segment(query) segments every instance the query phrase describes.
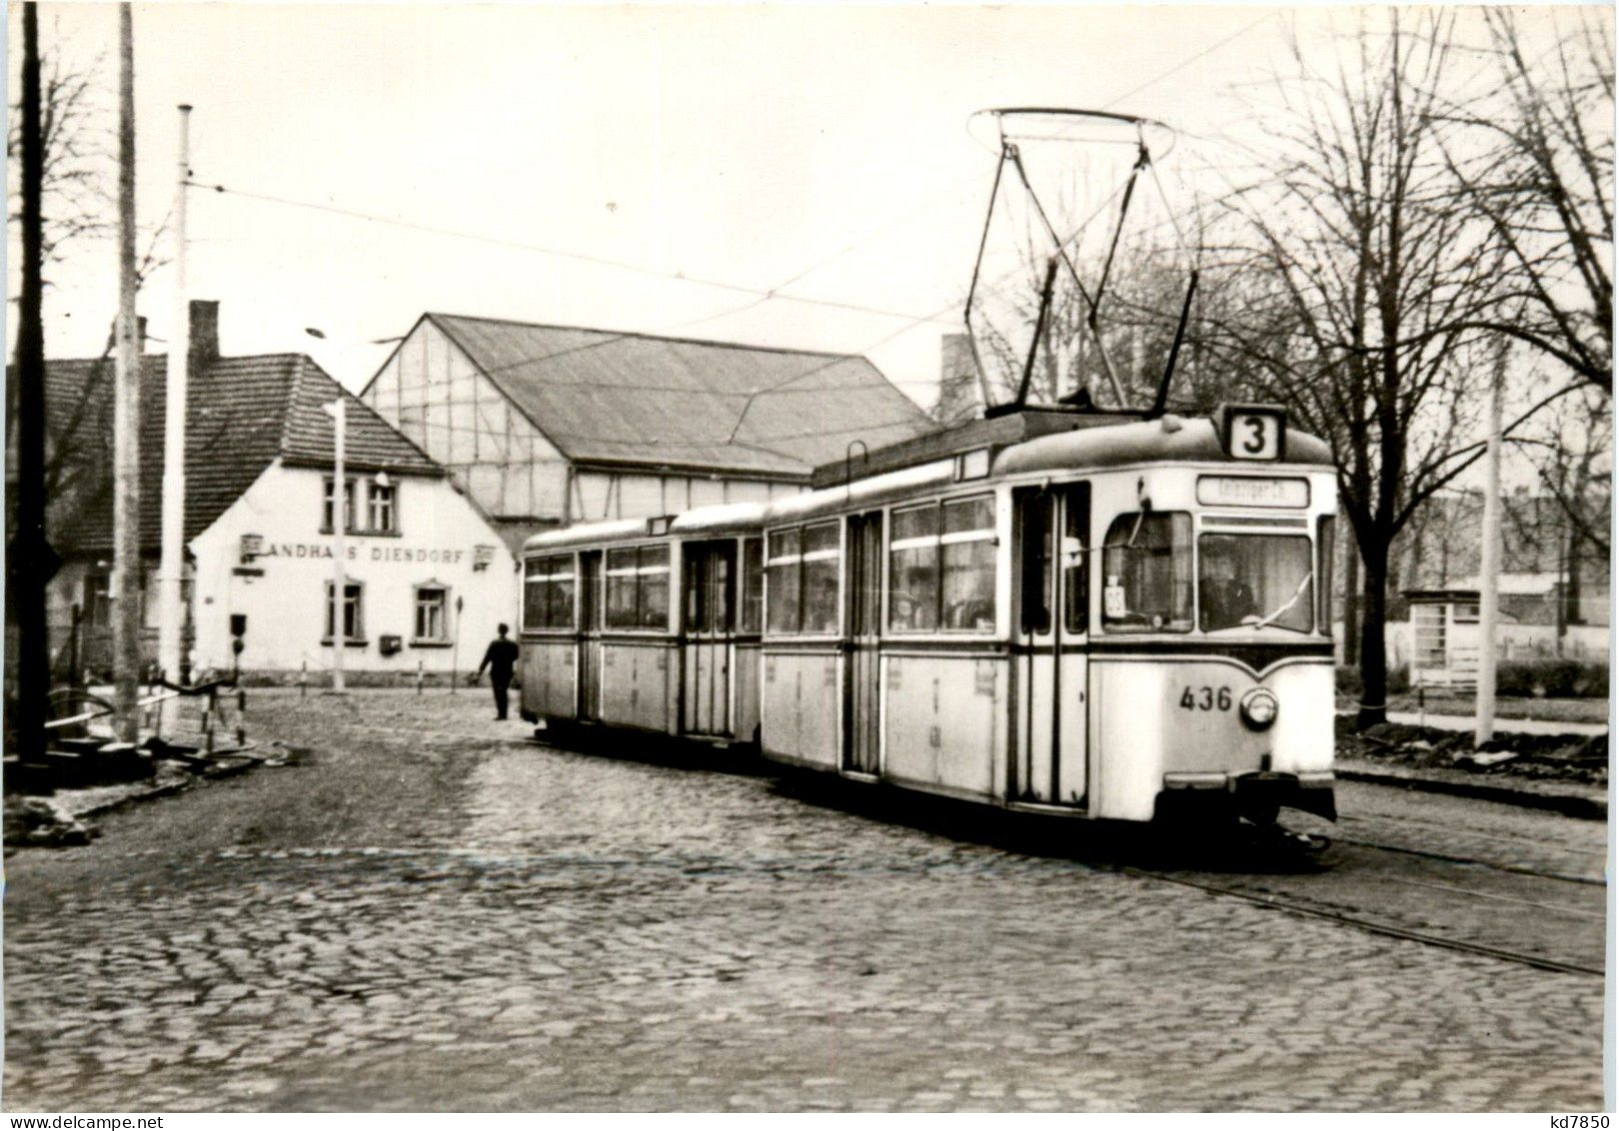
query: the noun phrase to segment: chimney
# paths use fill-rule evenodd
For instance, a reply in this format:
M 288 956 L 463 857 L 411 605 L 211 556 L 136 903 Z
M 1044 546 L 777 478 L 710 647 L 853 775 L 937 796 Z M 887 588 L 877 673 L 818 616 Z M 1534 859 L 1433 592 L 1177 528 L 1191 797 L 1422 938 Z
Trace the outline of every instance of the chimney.
M 188 372 L 194 374 L 199 373 L 219 359 L 219 346 L 218 320 L 219 300 L 194 300 L 189 304 L 189 331 Z

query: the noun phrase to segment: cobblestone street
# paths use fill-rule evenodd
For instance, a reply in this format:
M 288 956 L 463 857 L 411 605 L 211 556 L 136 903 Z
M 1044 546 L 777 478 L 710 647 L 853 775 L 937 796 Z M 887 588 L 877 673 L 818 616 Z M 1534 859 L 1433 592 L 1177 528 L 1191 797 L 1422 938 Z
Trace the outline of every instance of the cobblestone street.
M 1122 873 L 1106 864 L 1030 855 L 944 837 L 783 794 L 765 778 L 548 749 L 528 742 L 524 725 L 490 723 L 484 694 L 370 692 L 348 698 L 258 696 L 255 733 L 314 748 L 305 764 L 256 772 L 102 818 L 104 836 L 87 849 L 25 851 L 7 858 L 5 1104 L 8 1109 L 1165 1110 L 1594 1110 L 1601 1104 L 1602 982 L 1441 950 Z M 1569 838 L 1601 846 L 1603 826 L 1537 814 L 1575 830 Z

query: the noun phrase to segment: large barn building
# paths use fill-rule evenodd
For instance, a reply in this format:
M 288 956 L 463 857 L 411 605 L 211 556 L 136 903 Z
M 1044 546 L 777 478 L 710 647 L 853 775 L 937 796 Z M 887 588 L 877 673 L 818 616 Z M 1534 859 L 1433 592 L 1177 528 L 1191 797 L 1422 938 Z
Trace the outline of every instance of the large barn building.
M 760 501 L 805 489 L 815 466 L 922 434 L 933 427 L 927 416 L 864 357 L 428 313 L 423 315 L 360 395 L 364 401 L 443 466 L 501 526 L 511 546 L 538 528 L 591 519 L 647 517 L 719 502 Z

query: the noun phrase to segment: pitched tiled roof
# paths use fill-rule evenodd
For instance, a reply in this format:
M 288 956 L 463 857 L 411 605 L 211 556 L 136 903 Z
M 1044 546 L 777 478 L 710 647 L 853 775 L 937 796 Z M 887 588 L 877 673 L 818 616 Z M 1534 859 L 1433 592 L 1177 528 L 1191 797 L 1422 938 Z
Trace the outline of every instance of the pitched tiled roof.
M 278 456 L 294 466 L 330 465 L 334 457 L 332 425 L 320 406 L 342 395 L 347 399 L 346 461 L 356 470 L 440 477 L 442 469 L 304 355 L 278 354 L 220 359 L 188 375 L 185 534 L 187 542 L 213 523 Z M 67 445 L 74 473 L 52 494 L 50 535 L 53 543 L 70 552 L 99 552 L 111 549 L 113 505 L 111 485 L 114 365 L 109 359 L 50 361 L 46 374 L 48 429 L 53 446 Z M 156 549 L 160 542 L 167 357 L 147 356 L 142 359 L 141 424 L 141 540 L 144 548 Z
M 575 461 L 682 466 L 719 470 L 802 475 L 818 464 L 843 457 L 853 439 L 874 448 L 925 433 L 934 426 L 924 413 L 863 357 L 523 323 L 429 313 L 426 317 L 454 341 L 563 453 Z

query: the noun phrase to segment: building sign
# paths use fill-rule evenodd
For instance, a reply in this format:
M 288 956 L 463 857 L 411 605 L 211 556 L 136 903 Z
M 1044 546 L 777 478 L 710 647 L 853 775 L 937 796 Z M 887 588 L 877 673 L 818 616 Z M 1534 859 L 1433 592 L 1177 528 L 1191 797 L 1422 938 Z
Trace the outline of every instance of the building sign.
M 1238 506 L 1288 508 L 1308 507 L 1310 500 L 1309 482 L 1301 478 L 1273 478 L 1203 475 L 1197 479 L 1197 499 L 1200 505 L 1217 506 Z
M 349 543 L 345 548 L 345 560 L 356 562 L 459 565 L 473 559 L 472 549 L 391 545 L 368 545 Z M 276 543 L 265 541 L 258 556 L 262 558 L 324 559 L 329 560 L 333 557 L 332 546 L 328 543 Z

